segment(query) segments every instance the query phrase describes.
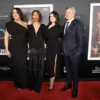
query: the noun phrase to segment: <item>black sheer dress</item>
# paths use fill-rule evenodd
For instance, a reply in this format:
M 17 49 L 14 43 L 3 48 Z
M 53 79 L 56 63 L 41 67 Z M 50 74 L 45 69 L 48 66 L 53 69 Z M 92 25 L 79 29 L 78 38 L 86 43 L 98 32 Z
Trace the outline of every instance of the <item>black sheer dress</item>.
M 28 66 L 29 74 L 29 89 L 31 90 L 35 90 L 36 92 L 40 92 L 42 82 L 44 73 L 44 55 L 45 57 L 44 53 L 45 49 L 44 51 L 44 39 L 45 29 L 45 25 L 43 24 L 41 24 L 37 32 L 38 33 L 35 33 L 35 29 L 34 29 L 33 25 L 29 25 L 28 28 L 28 36 L 30 52 L 29 57 L 29 68 Z

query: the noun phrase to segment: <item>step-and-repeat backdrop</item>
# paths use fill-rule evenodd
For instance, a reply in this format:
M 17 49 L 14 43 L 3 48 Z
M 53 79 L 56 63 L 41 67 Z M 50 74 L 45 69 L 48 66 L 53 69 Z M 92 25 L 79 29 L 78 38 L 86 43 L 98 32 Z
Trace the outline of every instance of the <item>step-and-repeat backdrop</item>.
M 100 78 L 100 4 L 98 3 L 93 3 L 91 4 L 90 5 L 90 13 L 89 34 L 86 30 L 87 26 L 86 28 L 84 24 L 85 33 L 83 35 L 84 37 L 83 52 L 81 56 L 81 58 L 79 66 L 79 77 L 82 78 L 93 78 L 97 79 Z M 5 14 L 5 11 L 4 13 L 0 13 L 0 77 L 1 79 L 5 77 L 6 78 L 11 76 L 11 61 L 6 55 L 4 44 L 4 40 L 5 30 L 5 23 L 9 21 L 10 19 L 10 12 L 9 14 Z M 25 19 L 29 25 L 30 23 L 31 25 L 31 12 L 34 10 L 39 10 L 42 14 L 43 19 L 42 22 L 43 23 L 47 25 L 48 24 L 48 20 L 49 14 L 52 10 L 53 12 L 53 4 L 40 4 L 38 5 L 14 5 L 14 7 L 16 7 L 21 8 L 21 9 L 24 14 Z M 61 54 L 61 61 L 59 69 L 58 67 L 59 71 L 57 73 L 57 77 L 62 78 L 64 78 L 66 76 L 66 72 L 67 72 L 65 67 L 62 52 Z M 65 23 L 64 22 L 64 15 L 61 15 L 61 24 Z M 77 18 L 81 20 L 81 15 L 77 15 L 76 13 L 76 18 Z M 46 70 L 45 72 L 45 77 L 48 77 Z M 46 58 L 43 60 L 46 61 Z M 28 60 L 29 60 L 28 56 L 27 59 Z M 89 39 L 89 43 L 88 41 Z

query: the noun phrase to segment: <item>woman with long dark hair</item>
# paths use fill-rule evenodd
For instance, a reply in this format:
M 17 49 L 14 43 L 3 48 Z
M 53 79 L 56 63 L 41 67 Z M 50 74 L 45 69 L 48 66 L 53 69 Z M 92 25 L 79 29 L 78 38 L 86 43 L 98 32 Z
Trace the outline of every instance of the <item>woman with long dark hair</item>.
M 49 91 L 53 90 L 55 77 L 56 75 L 56 71 L 57 67 L 61 64 L 59 63 L 60 61 L 59 57 L 60 55 L 60 43 L 59 39 L 61 35 L 62 28 L 60 24 L 59 23 L 59 14 L 55 11 L 54 11 L 50 13 L 49 18 L 49 23 L 47 27 L 46 36 L 45 34 L 47 46 L 46 51 L 46 60 L 48 72 L 50 79 L 49 87 L 48 91 Z
M 4 38 L 6 52 L 8 57 L 11 58 L 12 64 L 12 76 L 14 81 L 14 85 L 18 88 L 27 88 L 27 47 L 26 38 L 27 28 L 27 24 L 24 20 L 23 14 L 21 10 L 18 8 L 13 8 L 11 14 L 11 21 L 10 21 L 6 23 L 6 27 L 5 40 Z M 9 38 L 10 36 L 10 40 Z
M 29 88 L 30 90 L 34 90 L 34 91 L 39 93 L 40 91 L 43 78 L 44 72 L 44 39 L 45 29 L 45 25 L 43 24 L 41 24 L 41 20 L 42 18 L 41 14 L 38 10 L 34 10 L 32 13 L 31 18 L 32 16 L 32 24 L 28 26 L 28 33 L 29 39 L 28 37 L 29 43 L 29 47 L 30 51 L 29 58 L 29 68 L 28 66 L 29 74 L 29 79 L 28 77 L 29 81 Z

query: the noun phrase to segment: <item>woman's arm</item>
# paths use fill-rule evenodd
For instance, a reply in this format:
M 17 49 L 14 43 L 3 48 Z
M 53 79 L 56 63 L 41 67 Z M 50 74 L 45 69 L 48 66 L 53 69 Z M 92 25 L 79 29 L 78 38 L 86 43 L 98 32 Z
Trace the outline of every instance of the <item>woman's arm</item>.
M 10 53 L 8 48 L 9 38 L 9 34 L 7 30 L 6 28 L 6 30 L 4 40 L 5 47 L 6 51 L 8 57 L 11 58 L 11 53 Z

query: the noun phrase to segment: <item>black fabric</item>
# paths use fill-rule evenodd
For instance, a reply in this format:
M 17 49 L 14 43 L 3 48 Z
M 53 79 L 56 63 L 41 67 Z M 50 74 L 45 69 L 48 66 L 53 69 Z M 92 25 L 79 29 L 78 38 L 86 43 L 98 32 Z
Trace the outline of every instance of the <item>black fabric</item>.
M 54 26 L 49 29 L 47 28 L 50 26 L 47 26 L 46 35 L 45 36 L 47 45 L 46 52 L 46 64 L 48 72 L 49 77 L 54 77 L 55 76 L 54 71 L 55 58 L 57 54 L 56 70 L 57 74 L 59 72 L 60 74 L 60 65 L 59 67 L 60 63 L 60 39 L 62 32 L 62 27 L 60 25 L 56 25 Z
M 83 26 L 82 22 L 76 19 L 74 19 L 71 23 L 69 27 L 68 28 L 67 33 L 64 35 L 63 33 L 63 52 L 66 56 L 70 56 L 77 53 L 80 54 L 82 53 L 83 39 L 84 30 L 84 26 Z
M 66 69 L 67 73 L 66 74 L 68 85 L 72 85 L 72 81 L 73 83 L 73 89 L 76 90 L 77 90 L 78 86 L 78 66 L 80 58 L 80 56 L 76 54 L 77 55 L 72 56 L 68 56 L 64 55 L 65 62 L 66 66 Z
M 78 86 L 78 66 L 80 58 L 80 55 L 82 52 L 83 41 L 84 27 L 81 21 L 80 21 L 76 19 L 74 19 L 71 23 L 67 30 L 67 32 L 64 36 L 63 34 L 63 51 L 65 62 L 67 74 L 66 73 L 67 77 L 67 81 L 69 85 L 72 84 L 73 81 L 73 87 L 74 91 L 77 90 Z
M 29 56 L 30 60 L 29 61 L 28 73 L 28 77 L 29 81 L 28 79 L 29 84 L 29 88 L 31 89 L 35 89 L 38 88 L 40 90 L 43 78 L 44 72 L 44 48 L 38 48 L 40 49 L 33 48 L 29 50 L 31 51 L 30 52 Z
M 34 29 L 33 25 L 29 25 L 28 28 L 28 33 L 27 31 L 28 36 L 29 46 L 29 48 L 38 48 L 36 49 L 41 48 L 44 46 L 44 40 L 45 36 L 44 38 L 46 28 L 44 24 L 41 24 L 39 28 L 37 33 L 35 33 L 35 29 Z
M 9 50 L 11 54 L 12 66 L 12 74 L 14 82 L 14 85 L 19 88 L 27 88 L 27 51 L 28 53 L 27 48 L 26 37 L 27 29 L 21 25 L 17 23 L 12 21 L 13 22 L 8 22 L 6 25 L 7 30 L 10 35 L 11 35 L 11 39 L 9 41 Z

